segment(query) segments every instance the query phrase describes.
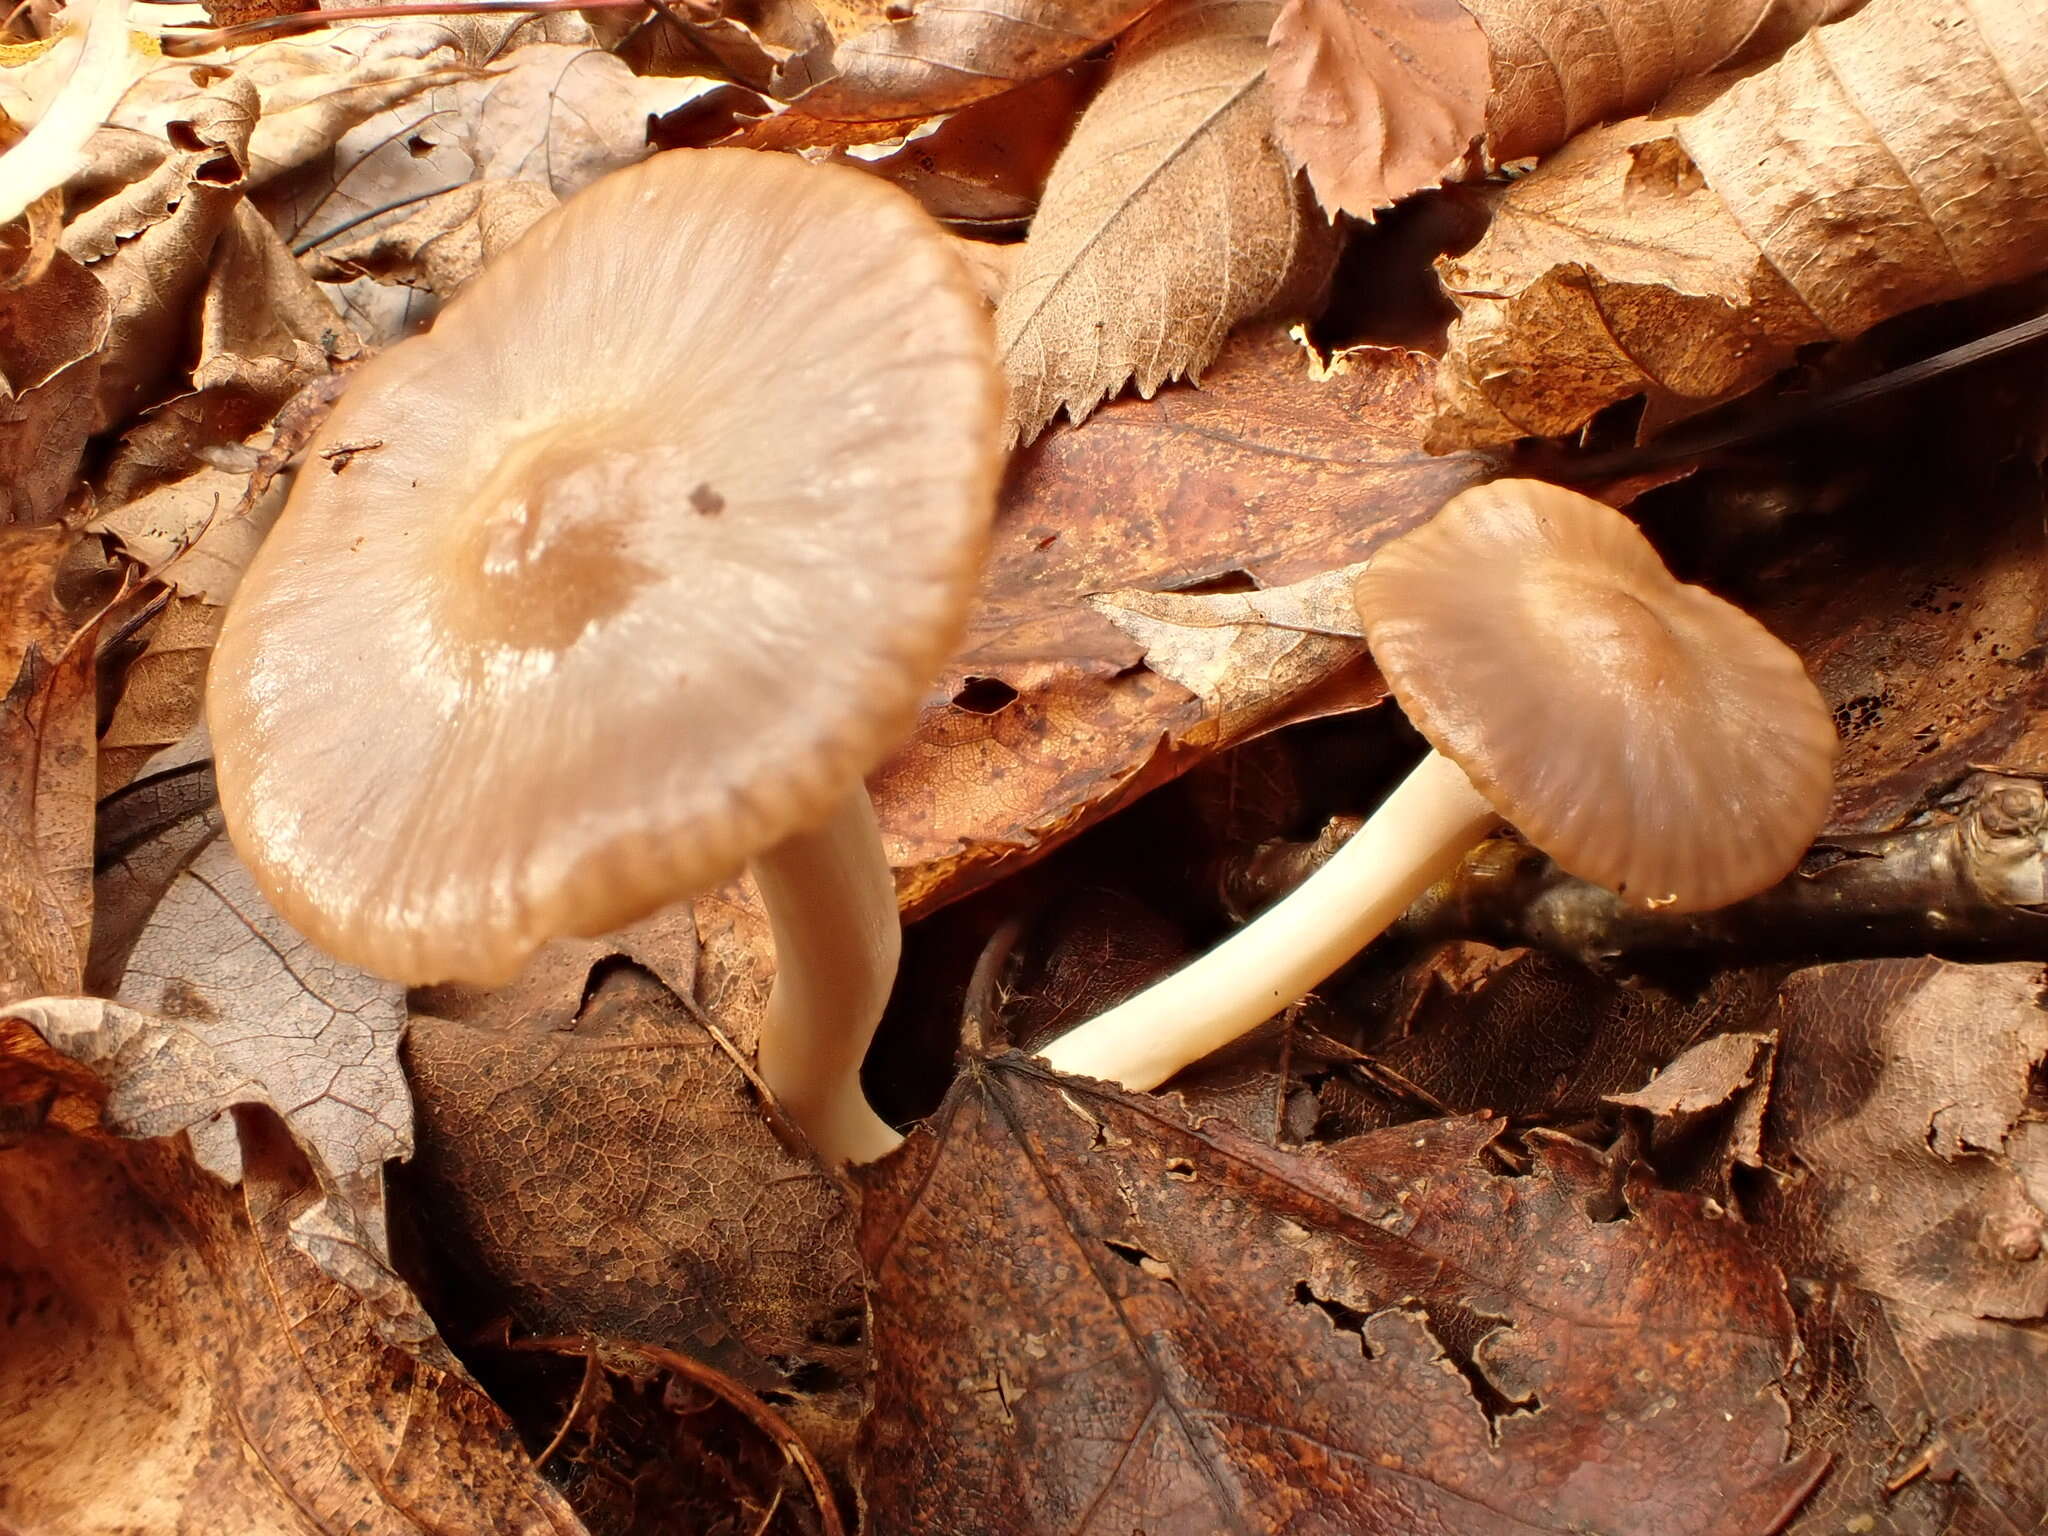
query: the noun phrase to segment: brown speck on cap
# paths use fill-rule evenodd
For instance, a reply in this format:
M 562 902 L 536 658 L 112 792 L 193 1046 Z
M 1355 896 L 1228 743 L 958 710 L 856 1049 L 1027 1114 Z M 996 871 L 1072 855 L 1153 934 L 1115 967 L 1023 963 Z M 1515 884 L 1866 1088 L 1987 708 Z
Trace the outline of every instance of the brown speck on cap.
M 236 846 L 279 911 L 332 954 L 404 982 L 506 980 L 549 937 L 604 932 L 735 874 L 754 854 L 825 817 L 898 740 L 962 622 L 984 550 L 999 470 L 1000 387 L 986 311 L 943 232 L 902 193 L 864 173 L 744 150 L 674 151 L 607 178 L 544 219 L 448 307 L 428 335 L 399 344 L 358 371 L 314 449 L 379 441 L 342 475 L 304 474 L 239 590 L 213 658 L 208 699 L 223 807 Z
M 1675 581 L 1643 534 L 1621 513 L 1574 492 L 1533 480 L 1502 480 L 1461 493 L 1422 527 L 1383 548 L 1357 582 L 1354 595 L 1372 652 L 1407 715 L 1437 750 L 1457 762 L 1502 815 L 1569 872 L 1619 891 L 1640 905 L 1683 911 L 1707 910 L 1757 892 L 1790 872 L 1821 827 L 1829 804 L 1836 739 L 1828 710 L 1797 656 L 1747 614 L 1703 589 Z

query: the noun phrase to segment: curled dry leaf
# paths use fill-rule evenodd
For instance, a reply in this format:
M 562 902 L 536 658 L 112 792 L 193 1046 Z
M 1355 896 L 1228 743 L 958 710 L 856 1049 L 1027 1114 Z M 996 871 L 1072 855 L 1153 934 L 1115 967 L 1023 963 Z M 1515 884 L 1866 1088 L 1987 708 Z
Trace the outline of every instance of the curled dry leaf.
M 6 681 L 0 704 L 0 1004 L 41 993 L 77 991 L 80 985 L 92 915 L 95 684 L 92 635 L 97 615 L 59 589 L 59 575 L 78 540 L 69 529 L 50 527 L 0 530 L 0 567 L 10 578 L 0 589 L 0 677 Z
M 192 303 L 205 284 L 215 245 L 233 220 L 243 194 L 250 132 L 258 113 L 256 93 L 246 82 L 230 77 L 187 105 L 188 111 L 168 123 L 168 151 L 153 171 L 76 216 L 63 234 L 62 249 L 96 276 L 112 301 L 111 328 L 101 354 L 96 429 L 120 422 L 158 387 L 180 351 L 176 340 L 189 325 Z
M 1169 390 L 1150 401 L 1116 401 L 1077 428 L 1057 428 L 1020 458 L 1004 490 L 983 595 L 916 731 L 872 785 L 907 910 L 918 913 L 988 882 L 1014 862 L 1041 853 L 1213 752 L 1289 721 L 1371 705 L 1382 696 L 1374 673 L 1339 673 L 1330 693 L 1293 691 L 1295 678 L 1247 674 L 1227 730 L 1193 692 L 1142 665 L 1145 649 L 1088 602 L 1095 593 L 1194 587 L 1231 578 L 1271 587 L 1362 557 L 1488 472 L 1479 456 L 1430 457 L 1419 450 L 1416 421 L 1430 388 L 1430 361 L 1412 352 L 1361 351 L 1337 374 L 1312 378 L 1305 352 L 1277 330 L 1244 332 L 1227 346 L 1202 391 Z
M 976 4 L 925 3 L 907 16 L 840 41 L 823 67 L 807 58 L 799 66 L 819 81 L 793 98 L 800 111 L 817 118 L 866 121 L 912 118 L 961 107 L 1057 72 L 1114 39 L 1158 0 L 986 0 Z M 786 94 L 794 74 L 785 70 L 779 94 Z
M 8 1447 L 8 1475 L 0 1481 L 0 1524 L 73 1536 L 234 1530 L 240 1536 L 297 1536 L 309 1529 L 448 1536 L 580 1536 L 582 1525 L 530 1467 L 511 1425 L 443 1350 L 399 1351 L 379 1336 L 371 1310 L 307 1259 L 295 1238 L 319 1203 L 319 1187 L 273 1125 L 251 1121 L 245 1183 L 236 1191 L 199 1172 L 167 1142 L 117 1143 L 90 1130 L 93 1086 L 74 1065 L 36 1060 L 30 1043 L 0 1035 L 0 1122 L 16 1129 L 0 1143 L 0 1290 L 12 1303 L 0 1311 L 0 1438 Z
M 1276 129 L 1293 163 L 1304 167 L 1324 207 L 1364 215 L 1447 179 L 1476 145 L 1482 167 L 1549 152 L 1591 124 L 1646 110 L 1686 80 L 1781 49 L 1804 31 L 1854 9 L 1859 0 L 1485 0 L 1286 0 L 1272 34 Z
M 1146 398 L 1171 378 L 1200 375 L 1238 321 L 1307 304 L 1327 278 L 1337 243 L 1332 229 L 1312 212 L 1272 139 L 1263 42 L 1274 12 L 1260 0 L 1170 0 L 1131 32 L 1101 92 L 1083 115 L 1049 181 L 1009 289 L 997 311 L 998 344 L 1011 387 L 1008 421 L 1013 435 L 1029 441 L 1063 408 L 1077 422 L 1130 380 Z
M 1693 1533 L 1776 1530 L 1825 1468 L 1816 1456 L 1789 1457 L 1789 1414 L 1777 1383 L 1794 1356 L 1793 1320 L 1777 1270 L 1696 1200 L 1628 1183 L 1629 1220 L 1593 1221 L 1587 1203 L 1613 1182 L 1596 1153 L 1563 1137 L 1536 1137 L 1534 1168 L 1513 1178 L 1488 1165 L 1499 1123 L 1477 1118 L 1419 1123 L 1304 1150 L 1279 1149 L 1213 1121 L 1192 1123 L 1167 1102 L 1119 1092 L 1006 1057 L 969 1068 L 928 1132 L 864 1174 L 863 1245 L 873 1274 L 878 1398 L 862 1437 L 863 1495 L 901 1530 L 944 1529 L 966 1507 L 988 1534 L 1138 1528 L 1154 1533 L 1274 1530 L 1314 1514 L 1315 1528 L 1362 1533 L 1415 1531 Z
M 153 623 L 144 651 L 125 670 L 120 697 L 99 739 L 97 797 L 103 799 L 132 781 L 153 756 L 185 739 L 199 722 L 206 665 L 219 630 L 223 610 L 201 598 L 173 594 Z
M 1698 111 L 1666 120 L 1640 119 L 1584 135 L 1508 192 L 1481 244 L 1443 267 L 1444 282 L 1461 309 L 1445 360 L 1432 442 L 1445 446 L 1569 432 L 1610 403 L 1644 393 L 1653 419 L 1700 408 L 1761 383 L 1808 343 L 1853 336 L 1907 309 L 1976 292 L 2048 267 L 2048 31 L 2033 0 L 1874 0 L 1854 15 L 1806 35 L 1774 63 L 1730 83 Z
M 795 1406 L 796 1417 L 837 1421 L 832 1437 L 843 1441 L 860 1409 L 862 1284 L 849 1205 L 839 1184 L 772 1129 L 738 1048 L 697 1001 L 706 980 L 686 908 L 667 983 L 620 957 L 585 966 L 567 1017 L 458 1023 L 418 1013 L 409 1031 L 405 1060 L 419 1100 L 420 1157 L 405 1179 L 439 1246 L 470 1279 L 484 1314 L 501 1307 L 537 1333 L 615 1337 L 675 1349 Z
M 0 287 L 0 525 L 44 522 L 56 516 L 73 487 L 86 440 L 94 426 L 99 373 L 113 307 L 104 288 L 80 264 L 59 251 L 40 275 L 20 286 Z

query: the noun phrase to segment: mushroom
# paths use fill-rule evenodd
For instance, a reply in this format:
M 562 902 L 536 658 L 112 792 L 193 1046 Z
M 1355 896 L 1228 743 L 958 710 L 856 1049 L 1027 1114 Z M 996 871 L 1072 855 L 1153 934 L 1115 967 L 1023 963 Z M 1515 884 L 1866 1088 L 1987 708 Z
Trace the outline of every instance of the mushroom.
M 1707 591 L 1675 581 L 1641 532 L 1623 514 L 1581 495 L 1534 480 L 1502 480 L 1459 494 L 1426 524 L 1383 547 L 1357 581 L 1354 596 L 1371 650 L 1399 704 L 1433 748 L 1352 839 L 1298 889 L 1197 961 L 1057 1039 L 1039 1053 L 1057 1069 L 1148 1089 L 1299 999 L 1378 934 L 1503 818 L 1571 873 L 1608 886 L 1643 907 L 1698 912 L 1746 897 L 1786 876 L 1819 831 L 1829 803 L 1836 740 L 1829 711 L 1796 655 L 1753 619 Z
M 604 179 L 541 221 L 448 306 L 428 335 L 400 343 L 360 370 L 315 440 L 283 514 L 242 581 L 211 662 L 208 705 L 222 804 L 233 841 L 273 905 L 321 948 L 405 983 L 508 981 L 550 937 L 601 934 L 752 867 L 770 918 L 779 967 L 760 1042 L 761 1075 L 827 1162 L 878 1156 L 900 1139 L 862 1097 L 857 1071 L 893 983 L 901 939 L 893 884 L 862 778 L 906 732 L 929 681 L 958 635 L 985 549 L 1000 466 L 1001 388 L 985 308 L 942 231 L 903 193 L 862 173 L 749 150 L 672 151 Z

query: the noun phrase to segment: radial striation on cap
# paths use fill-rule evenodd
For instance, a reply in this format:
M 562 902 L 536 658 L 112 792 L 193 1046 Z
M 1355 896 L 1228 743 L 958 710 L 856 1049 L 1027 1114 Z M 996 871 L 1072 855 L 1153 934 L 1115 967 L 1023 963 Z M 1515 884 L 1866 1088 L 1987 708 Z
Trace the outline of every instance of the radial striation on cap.
M 1615 890 L 1640 905 L 1690 911 L 1713 908 L 1752 894 L 1788 874 L 1820 829 L 1828 809 L 1836 739 L 1828 709 L 1797 656 L 1755 620 L 1706 590 L 1675 581 L 1634 523 L 1604 504 L 1540 481 L 1504 480 L 1463 492 L 1428 523 L 1383 548 L 1357 582 L 1354 595 L 1373 655 L 1409 718 L 1438 751 L 1457 762 L 1502 815 L 1567 871 Z
M 281 913 L 338 957 L 406 982 L 507 980 L 548 937 L 600 933 L 733 875 L 752 855 L 826 815 L 900 738 L 959 628 L 984 552 L 1000 466 L 1001 387 L 984 307 L 941 231 L 901 192 L 860 172 L 744 150 L 673 151 L 603 180 L 542 221 L 449 306 L 428 335 L 399 344 L 360 371 L 314 443 L 284 513 L 244 579 L 213 656 L 208 701 L 223 807 L 236 845 Z

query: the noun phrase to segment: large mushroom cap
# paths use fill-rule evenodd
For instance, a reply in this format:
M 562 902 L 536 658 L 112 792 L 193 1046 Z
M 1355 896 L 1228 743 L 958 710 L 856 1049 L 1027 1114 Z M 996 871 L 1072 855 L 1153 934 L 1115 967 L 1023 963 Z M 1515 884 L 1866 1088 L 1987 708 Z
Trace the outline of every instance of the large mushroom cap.
M 360 371 L 314 444 L 285 511 L 243 581 L 211 663 L 209 708 L 223 807 L 236 845 L 279 911 L 334 955 L 407 982 L 505 980 L 550 936 L 600 933 L 734 874 L 754 853 L 822 819 L 901 736 L 962 620 L 984 549 L 999 469 L 1000 384 L 984 309 L 943 234 L 905 195 L 864 174 L 746 150 L 672 152 L 605 179 L 542 221 L 447 308 L 429 335 L 398 345 Z
M 1829 803 L 1836 740 L 1828 710 L 1797 656 L 1748 615 L 1701 588 L 1676 582 L 1637 527 L 1608 506 L 1540 481 L 1502 480 L 1461 493 L 1429 522 L 1379 551 L 1354 591 L 1374 657 L 1412 722 L 1510 821 L 1568 871 L 1616 890 L 1640 904 L 1690 911 L 1720 906 L 1760 890 L 1789 873 L 1820 828 Z

